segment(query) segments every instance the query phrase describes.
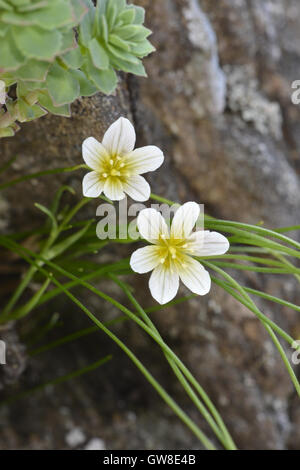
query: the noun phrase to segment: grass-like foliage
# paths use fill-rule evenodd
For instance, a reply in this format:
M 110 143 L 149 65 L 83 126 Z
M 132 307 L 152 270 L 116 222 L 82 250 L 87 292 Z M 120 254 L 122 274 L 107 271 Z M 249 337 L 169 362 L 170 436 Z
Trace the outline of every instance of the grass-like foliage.
M 90 319 L 92 326 L 52 342 L 29 350 L 29 355 L 36 355 L 91 334 L 104 333 L 123 350 L 166 403 L 207 449 L 223 448 L 236 449 L 235 444 L 220 414 L 192 372 L 166 343 L 151 319 L 151 313 L 188 300 L 193 296 L 178 298 L 165 305 L 158 305 L 146 310 L 139 304 L 130 285 L 130 275 L 134 276 L 127 258 L 110 264 L 100 262 L 101 257 L 92 256 L 95 252 L 104 251 L 110 243 L 137 243 L 129 238 L 125 240 L 100 241 L 96 236 L 96 221 L 76 217 L 80 210 L 90 202 L 90 198 L 84 198 L 71 207 L 65 207 L 62 203 L 65 192 L 74 192 L 70 187 L 61 187 L 57 193 L 51 207 L 36 206 L 45 216 L 45 222 L 43 226 L 26 233 L 16 233 L 0 236 L 0 245 L 2 249 L 11 251 L 28 264 L 28 269 L 0 314 L 0 324 L 33 316 L 38 307 L 61 295 L 65 296 Z M 241 285 L 232 273 L 242 270 L 264 273 L 294 276 L 300 281 L 300 270 L 297 266 L 300 255 L 300 243 L 284 234 L 290 230 L 297 231 L 300 227 L 270 230 L 258 225 L 251 225 L 205 216 L 205 229 L 220 231 L 229 237 L 231 247 L 227 254 L 208 258 L 202 257 L 200 263 L 210 271 L 213 282 L 255 315 L 274 343 L 299 396 L 300 386 L 288 356 L 284 349 L 284 343 L 290 347 L 295 345 L 295 340 L 256 305 L 255 298 L 259 297 L 299 312 L 299 306 L 268 293 Z M 114 334 L 114 324 L 123 321 L 132 321 L 159 346 L 164 357 L 191 401 L 210 427 L 214 438 L 208 437 L 199 426 L 159 383 L 128 346 Z M 101 312 L 93 312 L 79 300 L 76 293 L 79 287 L 91 295 L 99 297 L 119 310 L 120 315 L 108 324 L 101 319 Z M 8 401 L 38 390 L 49 383 L 57 384 L 94 369 L 112 358 L 106 357 L 66 376 L 53 379 L 35 389 L 23 392 Z M 101 290 L 101 279 L 108 279 L 119 287 L 128 298 L 131 308 L 124 305 Z M 81 170 L 82 166 L 53 170 L 37 174 L 27 175 L 1 185 L 1 190 L 29 179 L 61 172 Z M 26 240 L 34 235 L 36 242 L 36 249 L 29 249 Z M 169 204 L 173 202 L 152 194 L 153 201 Z M 33 280 L 39 287 L 31 296 L 28 287 Z

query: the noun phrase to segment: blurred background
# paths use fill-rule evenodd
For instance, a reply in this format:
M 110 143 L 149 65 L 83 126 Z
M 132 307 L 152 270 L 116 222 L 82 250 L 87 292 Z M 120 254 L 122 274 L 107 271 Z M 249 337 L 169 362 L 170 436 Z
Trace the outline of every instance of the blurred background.
M 300 9 L 298 0 L 137 0 L 133 2 L 146 8 L 147 26 L 153 30 L 151 41 L 158 50 L 145 61 L 149 79 L 140 79 L 122 74 L 116 94 L 109 97 L 100 94 L 75 102 L 71 119 L 49 116 L 24 125 L 16 137 L 0 141 L 1 163 L 16 155 L 20 156 L 4 178 L 12 179 L 23 174 L 82 163 L 81 142 L 91 134 L 100 141 L 107 127 L 121 115 L 128 117 L 135 125 L 138 137 L 138 146 L 152 144 L 164 149 L 166 157 L 163 167 L 149 178 L 155 193 L 179 202 L 194 200 L 205 205 L 206 212 L 214 216 L 255 224 L 262 223 L 269 228 L 299 224 L 300 190 L 300 107 L 291 103 L 292 82 L 300 79 Z M 8 344 L 8 365 L 0 368 L 0 393 L 5 397 L 30 388 L 81 367 L 107 354 L 112 354 L 113 359 L 102 367 L 78 379 L 45 389 L 0 409 L 0 448 L 52 449 L 78 448 L 137 449 L 198 449 L 199 443 L 164 404 L 128 359 L 100 332 L 48 352 L 29 358 L 28 347 L 22 338 L 29 325 L 0 329 L 0 335 Z M 167 342 L 187 364 L 213 400 L 241 449 L 300 449 L 300 412 L 298 399 L 278 354 L 256 318 L 222 290 L 214 286 L 209 295 L 152 315 Z M 81 175 L 68 174 L 61 177 L 48 177 L 16 186 L 4 192 L 0 204 L 0 229 L 6 231 L 32 228 L 42 217 L 34 206 L 35 201 L 48 206 L 60 184 L 70 184 L 81 197 Z M 144 362 L 161 382 L 209 434 L 160 356 L 160 351 L 132 323 L 126 322 L 115 327 L 116 331 Z M 61 296 L 38 310 L 36 331 L 46 330 L 42 343 L 37 334 L 31 338 L 33 347 L 91 325 L 67 299 Z M 299 305 L 300 297 L 296 282 L 287 276 L 261 276 L 248 272 L 239 276 L 240 283 L 275 294 Z M 283 307 L 265 303 L 261 300 L 259 304 L 267 315 L 296 337 L 300 337 L 300 315 Z M 16 286 L 23 269 L 3 252 L 0 267 L 2 302 Z M 116 311 L 98 299 L 79 291 L 79 297 L 104 319 L 114 318 Z M 154 305 L 148 293 L 147 276 L 136 279 L 136 295 L 144 307 Z M 108 282 L 101 288 L 125 301 L 119 291 Z M 115 260 L 119 253 L 111 251 L 106 258 Z M 49 318 L 57 324 L 47 333 Z M 120 250 L 125 257 L 131 249 L 125 246 Z M 97 204 L 89 205 L 93 217 Z

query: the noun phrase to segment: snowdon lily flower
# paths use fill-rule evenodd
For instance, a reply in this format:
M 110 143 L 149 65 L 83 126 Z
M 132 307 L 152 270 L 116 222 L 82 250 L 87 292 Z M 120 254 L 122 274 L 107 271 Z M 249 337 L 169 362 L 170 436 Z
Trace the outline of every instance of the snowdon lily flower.
M 179 278 L 194 294 L 205 295 L 210 291 L 211 285 L 210 275 L 200 263 L 192 256 L 214 256 L 226 253 L 230 246 L 227 238 L 217 232 L 203 231 L 192 232 L 200 214 L 199 205 L 194 202 L 188 202 L 179 208 L 175 214 L 170 230 L 165 220 L 158 211 L 151 209 L 144 209 L 140 213 L 136 222 L 141 236 L 152 244 L 136 251 L 132 254 L 130 262 L 131 268 L 136 272 L 141 274 L 153 271 L 149 283 L 151 294 L 161 305 L 170 301 L 176 296 L 179 286 Z
M 5 82 L 1 80 L 0 81 L 0 104 L 4 105 L 6 101 L 6 89 Z
M 111 200 L 118 201 L 124 199 L 126 194 L 136 201 L 145 201 L 149 199 L 150 195 L 150 187 L 144 178 L 140 175 L 157 169 L 162 165 L 164 158 L 162 151 L 157 146 L 148 146 L 140 148 L 134 150 L 136 136 L 134 128 L 128 119 L 121 117 L 108 128 L 101 144 L 95 138 L 91 137 L 87 138 L 83 143 L 83 158 L 85 162 L 93 171 L 84 176 L 83 183 L 83 194 L 88 197 L 99 197 L 102 192 Z

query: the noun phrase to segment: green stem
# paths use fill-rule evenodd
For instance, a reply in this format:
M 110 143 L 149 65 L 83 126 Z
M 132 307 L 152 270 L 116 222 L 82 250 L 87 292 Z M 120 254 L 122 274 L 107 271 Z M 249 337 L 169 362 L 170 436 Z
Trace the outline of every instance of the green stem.
M 43 258 L 48 258 L 48 251 L 50 250 L 60 234 L 65 228 L 70 221 L 83 206 L 88 203 L 90 199 L 84 198 L 69 212 L 62 223 L 58 228 L 54 222 L 53 227 L 45 243 L 40 256 L 41 262 L 43 266 L 44 263 Z M 38 268 L 34 266 L 31 266 L 23 279 L 2 312 L 1 317 L 6 318 L 9 313 L 14 307 L 17 302 L 31 281 L 36 272 Z
M 167 352 L 164 353 L 170 365 L 181 384 L 202 415 L 203 415 L 213 430 L 225 447 L 229 450 L 236 450 L 236 447 L 220 415 L 204 390 L 190 372 L 180 360 L 177 365 L 172 356 Z M 165 344 L 158 330 L 148 316 L 146 312 L 140 305 L 124 283 L 114 275 L 109 276 L 120 286 L 127 296 L 130 301 L 140 314 L 145 323 L 151 328 L 156 335 L 160 338 L 161 342 Z M 209 409 L 216 422 L 211 417 L 190 386 L 184 376 L 184 374 L 197 391 Z
M 61 168 L 57 168 L 55 169 L 42 171 L 31 174 L 28 174 L 5 183 L 1 184 L 0 185 L 0 190 L 2 190 L 28 180 L 36 179 L 42 176 L 51 175 L 62 173 L 66 173 L 74 171 L 81 169 L 85 169 L 89 168 L 86 165 L 82 164 L 81 165 L 77 165 L 72 167 Z
M 26 397 L 51 385 L 57 385 L 78 377 L 83 375 L 94 370 L 103 365 L 112 359 L 111 354 L 89 365 L 65 375 L 52 380 L 48 381 L 33 388 L 17 394 L 7 399 L 0 402 L 0 407 L 10 404 L 15 401 Z
M 255 313 L 260 320 L 267 331 L 270 334 L 270 330 L 278 330 L 279 327 L 272 322 L 260 312 L 252 300 L 249 296 L 239 284 L 228 274 L 219 268 L 210 263 L 205 262 L 206 266 L 211 268 L 218 272 L 225 278 L 239 291 L 246 302 L 244 303 L 240 298 L 239 300 L 251 310 Z M 270 336 L 282 359 L 284 356 L 284 363 L 286 367 L 292 381 L 299 396 L 300 396 L 300 386 L 298 381 L 286 355 L 277 338 L 274 333 Z M 294 340 L 286 334 L 285 334 L 289 338 L 289 342 L 293 345 Z
M 205 435 L 160 385 L 143 365 L 130 349 L 99 320 L 72 294 L 57 280 L 52 276 L 52 282 L 64 292 L 94 323 L 118 345 L 128 356 L 136 366 L 143 374 L 149 382 L 174 412 L 199 439 L 208 450 L 215 450 L 214 446 L 211 442 Z M 0 235 L 0 239 L 4 245 L 10 249 L 13 249 L 22 254 L 25 260 L 31 264 L 35 263 L 27 256 L 23 254 L 24 251 L 28 252 L 36 258 L 40 258 L 39 256 L 32 253 L 28 250 L 21 247 Z M 58 271 L 76 280 L 76 277 L 67 272 L 50 261 L 42 260 L 47 264 L 51 266 Z M 125 313 L 125 311 L 138 320 L 135 315 L 123 306 L 113 299 L 111 299 L 111 303 L 119 308 Z M 47 277 L 49 277 L 49 273 L 40 266 L 36 267 Z M 83 285 L 89 286 L 90 290 L 98 292 L 96 289 L 83 282 Z M 101 293 L 101 297 L 107 300 L 111 298 Z M 153 334 L 151 330 L 147 327 L 146 327 Z

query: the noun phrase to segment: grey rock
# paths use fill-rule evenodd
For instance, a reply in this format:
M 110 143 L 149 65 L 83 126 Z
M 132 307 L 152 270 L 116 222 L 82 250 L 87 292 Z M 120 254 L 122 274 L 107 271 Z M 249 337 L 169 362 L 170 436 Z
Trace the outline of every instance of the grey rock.
M 15 138 L 1 141 L 1 158 L 6 159 L 18 153 L 19 157 L 5 178 L 13 178 L 29 172 L 81 163 L 81 142 L 88 134 L 100 139 L 108 125 L 121 115 L 129 117 L 137 127 L 138 145 L 154 144 L 164 149 L 167 158 L 161 170 L 148 178 L 155 192 L 177 201 L 196 200 L 206 205 L 206 210 L 216 216 L 252 223 L 263 222 L 268 227 L 298 224 L 300 200 L 299 161 L 300 139 L 300 107 L 291 104 L 291 83 L 300 77 L 300 21 L 298 0 L 255 0 L 220 0 L 216 3 L 209 0 L 139 0 L 139 4 L 147 9 L 147 20 L 154 33 L 152 39 L 158 51 L 145 61 L 149 77 L 145 80 L 121 75 L 117 93 L 110 98 L 100 95 L 78 101 L 73 107 L 73 117 L 69 120 L 49 116 L 24 127 Z M 220 289 L 214 288 L 210 295 L 154 315 L 154 320 L 167 342 L 186 363 L 215 402 L 240 449 L 299 449 L 299 405 L 285 369 L 260 323 L 247 311 Z M 71 410 L 72 422 L 79 424 L 88 442 L 99 434 L 108 448 L 138 449 L 199 448 L 199 443 L 175 418 L 123 354 L 102 335 L 94 334 L 81 342 L 30 360 L 26 373 L 25 387 L 31 386 L 79 367 L 109 353 L 113 353 L 114 361 L 80 380 L 29 398 L 1 411 L 5 429 L 0 431 L 1 448 L 64 448 L 67 416 L 61 410 Z M 41 217 L 32 204 L 36 201 L 47 205 L 61 182 L 72 185 L 81 194 L 81 173 L 57 178 L 46 177 L 34 183 L 29 182 L 3 192 L 11 227 L 29 226 Z M 208 429 L 185 396 L 152 342 L 128 322 L 116 327 L 117 334 L 142 358 L 153 373 L 209 435 Z M 241 282 L 298 303 L 300 299 L 296 281 L 251 274 L 237 277 Z M 299 333 L 299 319 L 291 310 L 262 301 L 257 304 L 267 314 L 295 336 Z M 65 333 L 91 325 L 82 319 L 81 313 L 61 299 L 48 307 L 50 312 L 63 311 Z M 97 299 L 87 299 L 83 292 L 82 299 L 88 302 L 92 310 L 111 320 L 117 312 Z M 137 297 L 145 307 L 149 306 L 147 279 L 137 277 L 135 283 Z M 123 300 L 118 289 L 107 283 L 102 288 Z M 127 256 L 131 250 L 124 246 L 122 253 Z M 90 204 L 92 216 L 96 205 Z

